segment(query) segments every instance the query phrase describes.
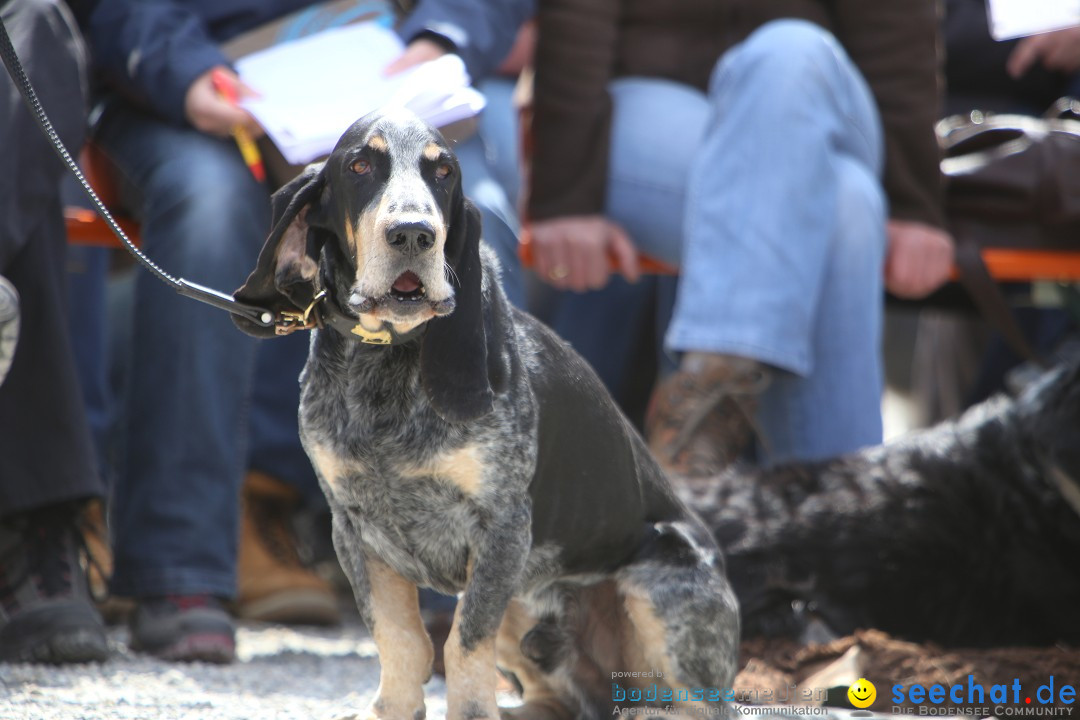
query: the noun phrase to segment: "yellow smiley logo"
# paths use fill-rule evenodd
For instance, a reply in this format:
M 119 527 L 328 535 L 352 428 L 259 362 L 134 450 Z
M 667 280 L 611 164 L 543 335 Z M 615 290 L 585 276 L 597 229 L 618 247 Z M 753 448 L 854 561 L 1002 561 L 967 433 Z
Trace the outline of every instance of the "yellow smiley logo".
M 860 678 L 857 682 L 851 685 L 848 689 L 847 695 L 850 702 L 856 708 L 866 708 L 873 704 L 876 698 L 876 689 L 874 685 L 864 678 Z

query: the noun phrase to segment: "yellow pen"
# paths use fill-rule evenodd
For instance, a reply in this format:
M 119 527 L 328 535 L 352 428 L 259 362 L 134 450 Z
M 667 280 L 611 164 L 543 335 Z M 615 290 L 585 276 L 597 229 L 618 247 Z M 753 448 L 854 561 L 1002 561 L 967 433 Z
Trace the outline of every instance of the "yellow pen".
M 237 126 L 232 129 L 232 134 L 241 153 L 243 159 L 257 180 L 262 183 L 266 179 L 265 171 L 261 155 L 255 142 L 248 131 L 243 126 Z M 233 105 L 237 105 L 237 97 L 236 88 L 229 76 L 217 67 L 212 72 L 211 78 L 215 89 L 221 97 Z

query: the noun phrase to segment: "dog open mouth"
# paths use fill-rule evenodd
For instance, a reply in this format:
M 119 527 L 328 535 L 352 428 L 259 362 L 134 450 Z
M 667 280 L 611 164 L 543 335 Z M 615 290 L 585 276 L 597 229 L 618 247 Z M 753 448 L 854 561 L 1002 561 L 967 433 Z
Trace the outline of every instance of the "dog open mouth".
M 411 271 L 407 271 L 398 277 L 391 287 L 388 294 L 390 298 L 400 302 L 418 302 L 424 300 L 426 296 L 426 290 L 422 282 L 417 274 Z
M 384 294 L 364 297 L 358 292 L 354 291 L 347 304 L 351 314 L 361 315 L 370 314 L 389 320 L 394 318 L 415 320 L 418 316 L 425 315 L 430 318 L 427 311 L 436 316 L 446 315 L 454 309 L 456 301 L 453 295 L 441 300 L 436 299 L 430 296 L 424 283 L 415 271 L 405 271 L 398 276 Z

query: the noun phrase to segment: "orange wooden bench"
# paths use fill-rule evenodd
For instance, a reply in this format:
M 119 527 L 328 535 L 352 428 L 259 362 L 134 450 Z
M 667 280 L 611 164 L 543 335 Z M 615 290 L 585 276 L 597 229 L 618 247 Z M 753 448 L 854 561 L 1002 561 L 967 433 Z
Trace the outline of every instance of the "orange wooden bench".
M 1006 283 L 1043 281 L 1080 282 L 1080 241 L 1077 250 L 1046 250 L 984 249 L 981 254 L 991 276 L 999 282 Z M 677 269 L 647 256 L 641 256 L 643 272 L 661 274 L 677 274 Z M 531 268 L 533 262 L 533 249 L 527 228 L 523 228 L 520 249 L 520 256 L 524 265 Z M 958 279 L 958 273 L 954 268 L 953 278 Z
M 139 244 L 139 224 L 120 210 L 119 196 L 112 174 L 110 162 L 98 147 L 91 143 L 86 145 L 80 154 L 80 167 L 84 175 L 102 201 L 114 216 L 123 231 L 135 244 Z M 68 240 L 69 244 L 104 247 L 121 248 L 121 244 L 108 225 L 95 210 L 82 207 L 68 206 L 64 211 Z
M 1002 283 L 1040 281 L 1080 282 L 1080 243 L 1076 250 L 1040 250 L 986 249 L 981 253 L 992 278 Z M 138 245 L 139 228 L 136 221 L 113 209 L 119 207 L 118 194 L 110 173 L 110 163 L 96 146 L 90 144 L 83 151 L 80 158 L 84 174 L 106 205 L 113 213 L 124 232 Z M 78 207 L 69 207 L 64 210 L 70 244 L 110 247 L 122 247 L 108 226 L 94 210 Z M 654 259 L 642 256 L 642 267 L 645 272 L 661 274 L 676 274 L 676 269 Z M 533 266 L 531 239 L 526 225 L 522 232 L 520 254 L 525 267 Z
M 981 252 L 992 277 L 1001 282 L 1052 281 L 1073 282 L 1080 281 L 1080 247 L 1074 251 L 1018 250 L 1004 249 L 986 249 Z

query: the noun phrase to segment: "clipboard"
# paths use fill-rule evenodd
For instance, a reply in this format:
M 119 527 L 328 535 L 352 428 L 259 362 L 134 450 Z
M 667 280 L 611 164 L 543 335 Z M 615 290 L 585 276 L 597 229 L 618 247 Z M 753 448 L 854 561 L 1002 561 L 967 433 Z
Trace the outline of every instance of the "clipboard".
M 1080 25 L 1080 0 L 987 0 L 988 25 L 993 39 L 1000 41 L 1044 33 Z

